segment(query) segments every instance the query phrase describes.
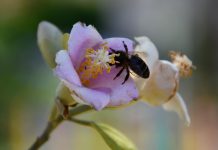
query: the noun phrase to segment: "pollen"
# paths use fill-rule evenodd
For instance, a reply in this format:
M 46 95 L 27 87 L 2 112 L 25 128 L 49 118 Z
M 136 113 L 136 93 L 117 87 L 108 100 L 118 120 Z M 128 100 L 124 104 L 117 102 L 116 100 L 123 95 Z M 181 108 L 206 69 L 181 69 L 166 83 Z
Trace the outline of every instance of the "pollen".
M 85 59 L 81 64 L 78 70 L 82 84 L 87 85 L 89 84 L 91 78 L 95 79 L 96 78 L 101 74 L 105 71 L 108 73 L 110 73 L 111 69 L 111 65 L 115 64 L 115 56 L 118 54 L 110 54 L 108 50 L 109 50 L 108 46 L 106 44 L 108 43 L 105 43 L 101 45 L 100 44 L 100 48 L 95 50 L 96 49 L 90 48 L 86 49 L 85 55 Z
M 184 54 L 172 51 L 169 54 L 172 60 L 172 63 L 176 65 L 176 66 L 179 70 L 180 76 L 185 77 L 187 77 L 191 75 L 192 74 L 192 70 L 197 68 L 192 64 L 192 61 L 185 55 Z

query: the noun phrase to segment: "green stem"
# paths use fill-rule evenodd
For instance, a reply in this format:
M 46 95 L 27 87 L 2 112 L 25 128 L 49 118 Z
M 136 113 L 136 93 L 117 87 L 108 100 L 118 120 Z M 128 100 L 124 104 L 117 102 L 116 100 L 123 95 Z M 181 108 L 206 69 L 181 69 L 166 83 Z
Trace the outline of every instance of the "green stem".
M 49 120 L 45 129 L 41 136 L 39 136 L 31 146 L 29 149 L 30 150 L 36 150 L 40 148 L 43 144 L 47 142 L 52 132 L 58 125 L 64 121 L 64 118 L 60 115 L 58 115 L 56 119 L 52 120 L 51 118 L 53 117 L 50 117 L 50 120 Z M 74 107 L 76 108 L 70 110 L 69 114 L 69 118 L 86 112 L 91 111 L 94 109 L 87 105 L 81 105 L 77 107 Z M 80 120 L 73 118 L 67 120 L 72 121 L 78 123 L 82 125 L 90 126 L 92 122 Z M 116 109 L 121 107 L 108 107 L 103 110 L 108 109 Z M 51 115 L 55 115 L 55 113 L 53 112 L 55 108 L 53 108 L 52 111 L 54 114 Z M 133 104 L 135 103 L 130 103 Z M 130 105 L 125 105 L 128 106 Z
M 81 125 L 88 126 L 90 127 L 92 123 L 91 121 L 80 120 L 75 118 L 69 118 L 68 120 L 72 122 L 73 122 L 77 123 Z
M 31 146 L 29 149 L 30 150 L 36 150 L 40 148 L 44 143 L 48 141 L 49 138 L 52 131 L 64 120 L 62 116 L 61 115 L 57 115 L 59 116 L 56 119 L 52 120 L 51 120 L 48 122 L 46 127 L 44 131 L 41 136 L 39 136 Z M 69 116 L 70 117 L 72 117 L 78 115 L 82 113 L 86 113 L 85 112 L 93 110 L 90 106 L 84 105 L 80 105 L 82 106 L 79 106 L 71 110 L 70 109 Z
M 81 105 L 75 108 L 70 110 L 69 115 L 69 117 L 75 116 L 86 112 L 88 111 L 92 111 L 93 109 L 93 108 L 87 105 Z

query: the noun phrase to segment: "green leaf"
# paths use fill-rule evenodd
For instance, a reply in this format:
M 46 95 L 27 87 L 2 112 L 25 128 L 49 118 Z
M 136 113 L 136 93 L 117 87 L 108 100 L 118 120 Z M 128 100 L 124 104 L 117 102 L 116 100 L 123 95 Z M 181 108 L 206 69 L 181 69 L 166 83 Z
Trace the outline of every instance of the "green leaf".
M 124 135 L 120 132 L 113 128 L 105 124 L 92 122 L 91 125 L 94 129 L 95 128 L 98 132 L 103 138 L 109 147 L 113 150 L 136 150 L 136 148 L 132 142 Z
M 44 59 L 51 68 L 53 68 L 56 66 L 55 59 L 56 54 L 59 50 L 63 49 L 63 33 L 54 25 L 46 21 L 43 21 L 39 24 L 38 29 L 37 36 L 38 44 L 39 48 Z

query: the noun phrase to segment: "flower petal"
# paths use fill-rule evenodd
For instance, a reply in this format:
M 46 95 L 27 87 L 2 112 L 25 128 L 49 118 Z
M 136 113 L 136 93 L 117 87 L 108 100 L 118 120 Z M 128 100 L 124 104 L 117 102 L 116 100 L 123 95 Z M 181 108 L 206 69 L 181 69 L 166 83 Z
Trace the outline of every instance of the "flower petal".
M 59 51 L 56 55 L 56 60 L 55 60 L 57 64 L 56 68 L 54 70 L 55 74 L 61 79 L 74 84 L 79 85 L 81 86 L 81 82 L 77 73 L 74 68 L 70 58 L 69 54 L 66 50 L 63 50 Z
M 191 120 L 186 106 L 185 102 L 182 97 L 181 97 L 179 93 L 177 93 L 171 100 L 163 105 L 163 108 L 168 111 L 173 111 L 177 113 L 180 117 L 181 118 L 184 120 L 186 125 L 189 126 L 191 122 Z
M 87 26 L 86 25 L 81 23 L 82 22 L 75 23 L 71 31 L 68 43 L 68 47 L 71 59 L 73 63 L 75 68 L 77 69 L 79 66 L 84 57 L 85 51 L 88 48 L 94 47 L 95 46 L 103 41 L 102 37 L 101 36 L 96 29 L 92 26 L 91 25 Z
M 108 73 L 104 72 L 103 74 L 98 76 L 97 78 L 92 80 L 89 87 L 93 89 L 100 89 L 103 91 L 108 91 L 106 92 L 110 94 L 110 101 L 108 105 L 111 106 L 118 106 L 120 105 L 129 103 L 132 100 L 137 98 L 139 94 L 135 84 L 132 78 L 130 77 L 123 85 L 122 82 L 123 82 L 126 75 L 126 71 L 124 70 L 122 74 L 117 78 L 114 81 L 113 79 L 116 75 L 120 69 L 121 68 L 114 69 L 116 68 L 112 69 L 110 73 Z
M 150 39 L 148 37 L 142 36 L 144 37 L 135 37 L 136 42 L 138 42 L 138 45 L 136 45 L 135 50 L 136 54 L 137 52 L 139 56 L 145 61 L 149 68 L 149 69 L 151 73 L 153 69 L 157 60 L 158 60 L 159 56 L 157 49 Z
M 127 46 L 128 50 L 128 52 L 132 52 L 133 50 L 133 41 L 127 38 L 122 38 L 116 37 L 118 38 L 110 38 L 104 39 L 106 43 L 107 42 L 108 43 L 108 47 L 109 47 L 115 50 L 120 50 L 125 51 L 124 45 L 123 44 L 123 40 L 124 42 Z
M 105 92 L 100 91 L 88 88 L 82 86 L 78 86 L 74 84 L 72 84 L 68 82 L 64 82 L 67 87 L 69 88 L 72 93 L 72 97 L 79 103 L 81 103 L 93 106 L 96 110 L 100 110 L 104 108 L 104 107 L 108 105 L 110 96 Z
M 170 100 L 176 93 L 178 85 L 179 76 L 179 72 L 177 68 L 171 63 L 167 61 L 158 61 L 158 62 L 152 74 L 148 80 L 146 82 L 144 87 L 141 92 L 142 99 L 150 104 L 155 105 L 159 105 L 164 103 Z

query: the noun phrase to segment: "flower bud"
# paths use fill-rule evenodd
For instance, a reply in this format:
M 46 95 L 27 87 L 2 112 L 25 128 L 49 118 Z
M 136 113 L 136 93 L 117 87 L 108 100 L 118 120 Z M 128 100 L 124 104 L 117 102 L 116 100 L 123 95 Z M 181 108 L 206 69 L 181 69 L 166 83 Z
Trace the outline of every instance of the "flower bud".
M 169 54 L 172 60 L 172 63 L 176 65 L 176 66 L 179 70 L 179 73 L 181 77 L 186 77 L 191 76 L 193 68 L 194 69 L 195 69 L 197 68 L 193 65 L 191 60 L 185 55 L 181 53 L 172 51 L 171 50 L 170 54 Z
M 57 88 L 56 93 L 56 105 L 60 114 L 64 115 L 66 114 L 68 110 L 68 106 L 74 106 L 77 102 L 72 98 L 71 93 L 67 87 L 65 86 L 64 85 L 62 82 L 60 82 Z
M 72 98 L 70 90 L 61 82 L 60 83 L 57 88 L 56 92 L 56 96 L 62 103 L 63 104 L 69 106 L 74 105 L 76 103 L 74 99 Z
M 47 64 L 52 68 L 54 68 L 56 65 L 55 60 L 56 52 L 63 48 L 63 35 L 61 31 L 54 25 L 46 21 L 43 21 L 39 24 L 37 34 L 38 45 L 42 55 Z

